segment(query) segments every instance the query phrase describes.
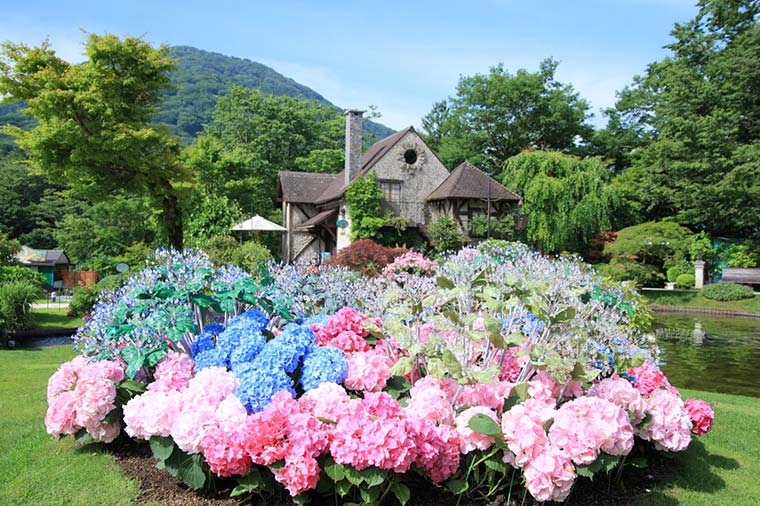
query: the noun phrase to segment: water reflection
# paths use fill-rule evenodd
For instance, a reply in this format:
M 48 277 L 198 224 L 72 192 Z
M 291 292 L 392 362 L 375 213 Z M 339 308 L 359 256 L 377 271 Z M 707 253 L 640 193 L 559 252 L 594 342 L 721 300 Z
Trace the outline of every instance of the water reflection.
M 760 368 L 760 319 L 748 319 L 687 314 L 673 314 L 655 313 L 654 330 L 663 353 L 664 365 L 663 370 L 674 385 L 680 387 L 760 397 L 760 379 L 758 375 Z

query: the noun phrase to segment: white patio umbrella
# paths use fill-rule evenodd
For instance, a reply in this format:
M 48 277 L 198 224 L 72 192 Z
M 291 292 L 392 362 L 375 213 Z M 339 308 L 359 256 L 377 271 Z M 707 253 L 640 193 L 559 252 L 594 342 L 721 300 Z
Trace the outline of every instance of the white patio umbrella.
M 255 215 L 254 217 L 239 223 L 232 227 L 232 231 L 255 231 L 257 239 L 260 231 L 277 231 L 282 232 L 288 230 L 281 226 L 258 215 Z

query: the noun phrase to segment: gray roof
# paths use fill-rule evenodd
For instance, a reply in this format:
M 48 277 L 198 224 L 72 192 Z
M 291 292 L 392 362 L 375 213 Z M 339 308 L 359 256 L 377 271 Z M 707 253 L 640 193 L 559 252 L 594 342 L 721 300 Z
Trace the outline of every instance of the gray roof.
M 335 174 L 316 173 L 285 171 L 278 172 L 277 193 L 281 196 L 281 200 L 296 203 L 308 203 L 313 204 L 330 184 L 339 176 Z
M 514 193 L 470 163 L 466 161 L 461 164 L 428 196 L 426 200 L 463 199 L 489 199 L 495 201 L 518 201 L 522 198 Z
M 409 132 L 415 130 L 411 126 L 379 141 L 370 146 L 367 151 L 362 154 L 362 166 L 357 177 L 364 177 L 378 161 L 402 138 Z M 344 180 L 344 171 L 341 171 L 328 187 L 324 190 L 320 196 L 316 201 L 317 204 L 323 204 L 341 198 L 345 193 L 348 188 Z
M 70 261 L 63 250 L 39 250 L 23 246 L 21 251 L 17 254 L 17 258 L 23 265 L 42 266 L 69 265 Z

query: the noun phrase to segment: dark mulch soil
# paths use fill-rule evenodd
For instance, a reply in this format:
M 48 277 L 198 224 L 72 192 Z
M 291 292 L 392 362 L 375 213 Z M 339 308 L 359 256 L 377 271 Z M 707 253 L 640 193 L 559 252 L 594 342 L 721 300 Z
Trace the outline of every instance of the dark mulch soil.
M 139 504 L 150 503 L 168 506 L 219 506 L 250 505 L 283 506 L 292 504 L 286 494 L 276 497 L 261 498 L 252 495 L 230 499 L 229 493 L 235 485 L 235 481 L 219 481 L 215 491 L 196 492 L 189 489 L 165 471 L 157 469 L 148 445 L 138 443 L 128 438 L 120 438 L 106 447 L 121 466 L 128 477 L 136 480 L 140 487 Z M 585 506 L 623 506 L 632 504 L 635 498 L 648 493 L 676 479 L 679 473 L 679 462 L 656 455 L 649 456 L 649 465 L 647 469 L 625 468 L 621 482 L 609 482 L 606 477 L 600 477 L 593 481 L 579 477 L 566 504 Z M 409 484 L 412 491 L 412 497 L 408 504 L 412 506 L 457 506 L 457 498 L 440 488 L 436 488 L 423 480 Z M 522 488 L 515 486 L 509 505 L 506 495 L 493 498 L 490 502 L 462 499 L 458 506 L 539 506 L 528 493 L 524 499 Z M 315 497 L 312 505 L 335 505 L 333 498 L 323 498 Z

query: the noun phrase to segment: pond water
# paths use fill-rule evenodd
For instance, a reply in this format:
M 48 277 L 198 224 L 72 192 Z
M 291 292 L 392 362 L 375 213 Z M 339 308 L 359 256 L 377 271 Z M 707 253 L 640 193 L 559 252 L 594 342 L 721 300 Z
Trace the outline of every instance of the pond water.
M 655 313 L 654 329 L 657 334 L 664 364 L 661 368 L 672 384 L 676 387 L 760 397 L 760 319 L 752 319 L 677 313 Z

